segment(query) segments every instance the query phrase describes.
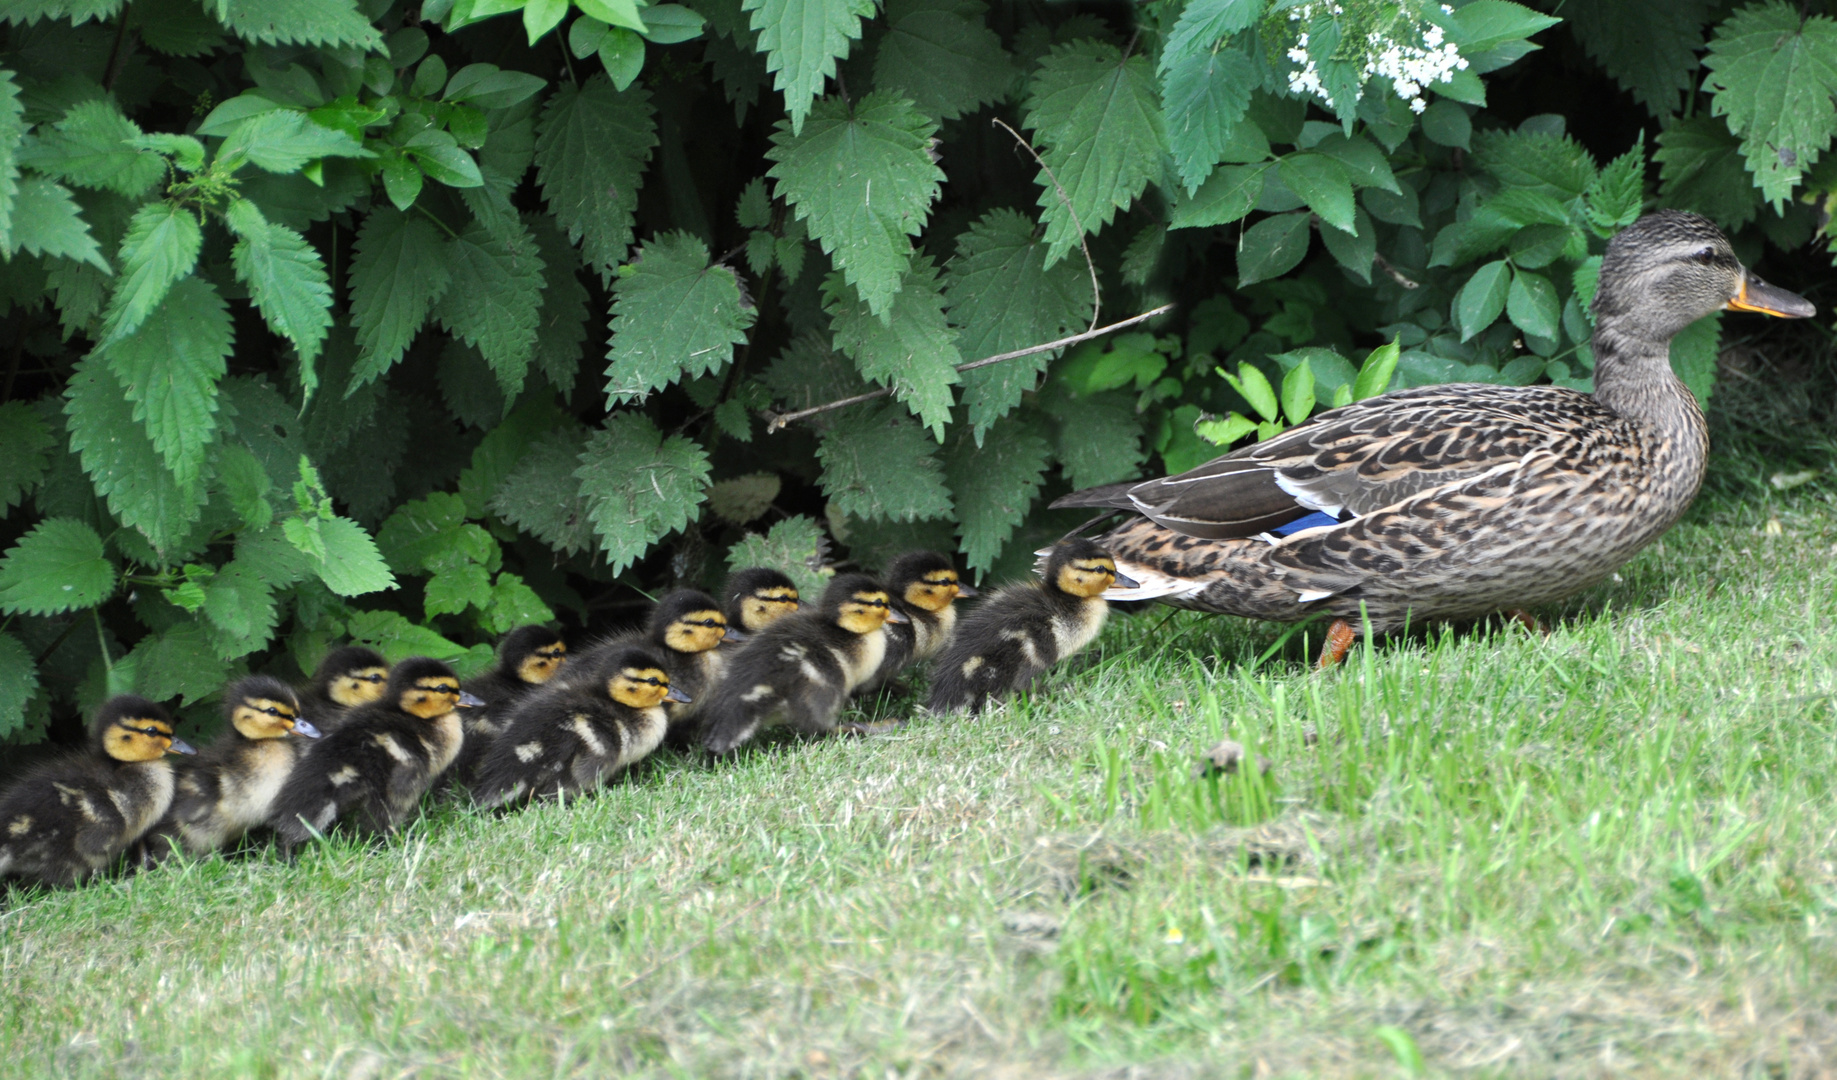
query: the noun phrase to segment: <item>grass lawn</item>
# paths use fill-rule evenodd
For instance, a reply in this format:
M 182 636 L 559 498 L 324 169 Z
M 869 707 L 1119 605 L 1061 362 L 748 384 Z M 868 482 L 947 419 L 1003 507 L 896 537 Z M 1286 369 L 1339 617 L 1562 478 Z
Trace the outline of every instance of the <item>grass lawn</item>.
M 333 841 L 284 866 L 267 855 L 212 860 L 58 894 L 16 894 L 0 914 L 0 1038 L 8 1076 L 217 1077 L 1312 1075 L 1821 1075 L 1837 1067 L 1837 569 L 1837 501 L 1828 482 L 1767 501 L 1708 503 L 1620 575 L 1556 616 L 1547 638 L 1513 627 L 1422 634 L 1358 648 L 1340 671 L 1311 673 L 1298 636 L 1257 667 L 1281 628 L 1156 610 L 1113 621 L 1098 645 L 1036 695 L 977 722 L 922 721 L 884 736 L 801 745 L 780 742 L 716 768 L 668 753 L 596 798 L 497 817 L 443 804 L 380 849 Z M 1273 762 L 1271 773 L 1195 779 L 1194 754 L 1225 735 Z M 905 698 L 874 711 L 904 716 Z

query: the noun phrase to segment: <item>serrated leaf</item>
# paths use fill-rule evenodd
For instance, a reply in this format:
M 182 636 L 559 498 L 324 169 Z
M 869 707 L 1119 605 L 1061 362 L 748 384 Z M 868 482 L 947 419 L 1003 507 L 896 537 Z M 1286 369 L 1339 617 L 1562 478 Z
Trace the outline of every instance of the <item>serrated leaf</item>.
M 1463 342 L 1469 340 L 1491 325 L 1505 309 L 1511 282 L 1511 268 L 1504 260 L 1494 260 L 1478 268 L 1463 286 L 1456 298 L 1454 306 L 1455 321 L 1461 329 Z
M 1712 6 L 1709 0 L 1586 0 L 1564 6 L 1563 13 L 1573 34 L 1588 52 L 1622 88 L 1626 89 L 1656 117 L 1667 118 L 1678 112 L 1681 93 L 1690 90 L 1697 53 L 1704 46 L 1704 29 Z
M 642 173 L 657 143 L 655 116 L 648 91 L 638 86 L 620 93 L 603 74 L 590 76 L 578 90 L 568 83 L 558 88 L 544 109 L 538 129 L 535 157 L 539 182 L 552 212 L 573 242 L 581 244 L 583 260 L 606 273 L 623 261 L 633 236 L 632 225 Z
M 1171 57 L 1172 44 L 1162 60 L 1161 87 L 1168 122 L 1167 139 L 1182 181 L 1190 195 L 1198 190 L 1232 143 L 1235 128 L 1243 121 L 1258 80 L 1254 63 L 1248 54 L 1240 49 L 1203 50 Z
M 755 177 L 743 188 L 736 205 L 736 220 L 743 229 L 765 229 L 771 224 L 772 211 L 764 177 Z
M 154 700 L 180 699 L 181 704 L 188 704 L 220 692 L 228 678 L 230 661 L 220 655 L 206 628 L 194 618 L 187 618 L 161 632 L 142 639 L 123 663 L 133 671 L 135 691 Z
M 593 432 L 580 455 L 580 464 L 573 474 L 580 482 L 580 493 L 587 499 L 589 515 L 614 574 L 622 573 L 662 537 L 686 527 L 697 519 L 711 469 L 705 451 L 697 444 L 680 436 L 663 437 L 647 417 L 624 411 L 610 416 L 606 428 Z
M 565 398 L 570 395 L 578 377 L 583 357 L 583 347 L 589 335 L 587 322 L 589 296 L 577 273 L 579 263 L 564 234 L 549 215 L 528 214 L 523 217 L 537 243 L 538 253 L 544 262 L 544 285 L 538 319 L 535 361 L 551 385 Z
M 850 41 L 861 36 L 861 20 L 875 13 L 875 0 L 743 0 L 742 9 L 750 14 L 750 26 L 758 35 L 757 50 L 766 54 L 768 71 L 775 75 L 774 87 L 784 93 L 790 133 L 798 134 L 813 110 L 812 101 L 822 93 L 826 80 L 836 72 L 836 60 L 849 54 Z
M 1720 349 L 1720 326 L 1721 312 L 1716 312 L 1689 325 L 1671 340 L 1669 352 L 1671 367 L 1696 397 L 1700 408 L 1707 409 L 1714 386 Z
M 822 464 L 821 486 L 833 505 L 841 512 L 860 519 L 908 521 L 949 515 L 952 505 L 931 440 L 901 407 L 883 406 L 858 409 L 836 423 L 823 435 L 818 457 Z
M 623 268 L 614 285 L 609 363 L 606 369 L 608 409 L 640 399 L 685 377 L 694 378 L 720 370 L 732 360 L 734 345 L 743 343 L 757 313 L 744 301 L 735 271 L 723 264 L 712 264 L 704 241 L 687 232 L 672 232 L 645 243 L 634 262 Z
M 876 316 L 884 318 L 910 262 L 911 239 L 921 231 L 944 176 L 927 151 L 937 126 L 904 100 L 874 92 L 851 106 L 837 96 L 818 101 L 800 135 L 783 120 L 776 127 L 767 157 L 776 163 L 769 173 L 778 197 L 790 205 Z
M 0 632 L 0 740 L 11 741 L 11 736 L 25 725 L 27 720 L 27 705 L 38 691 L 39 677 L 37 666 L 30 651 L 18 638 L 9 633 Z
M 265 647 L 272 638 L 278 619 L 278 612 L 271 587 L 256 570 L 233 561 L 217 571 L 204 590 L 203 614 L 218 632 L 214 637 L 218 654 L 233 658 L 243 656 Z
M 1658 136 L 1654 158 L 1660 166 L 1660 194 L 1664 204 L 1701 213 L 1731 232 L 1753 220 L 1761 204 L 1760 195 L 1749 178 L 1740 156 L 1741 143 L 1719 118 L 1700 116 L 1678 118 Z
M 894 389 L 894 394 L 941 440 L 953 406 L 951 387 L 960 381 L 954 366 L 963 360 L 955 344 L 956 333 L 949 327 L 944 312 L 945 300 L 939 288 L 938 273 L 928 257 L 918 255 L 886 314 L 890 321 L 884 324 L 843 280 L 840 272 L 832 272 L 823 284 L 824 306 L 830 317 L 835 346 L 853 359 L 862 376 Z
M 353 613 L 347 621 L 347 631 L 353 643 L 368 646 L 379 651 L 393 664 L 412 656 L 425 656 L 449 661 L 466 653 L 466 649 L 430 629 L 416 625 L 400 614 L 392 611 L 367 611 Z
M 779 494 L 782 484 L 780 477 L 771 473 L 757 473 L 717 482 L 710 487 L 708 497 L 709 509 L 723 519 L 736 524 L 746 524 L 765 514 Z
M 141 129 L 124 115 L 114 101 L 98 98 L 75 104 L 55 125 L 40 131 L 36 140 L 21 157 L 21 162 L 78 186 L 111 190 L 131 199 L 139 199 L 166 173 L 166 164 L 158 154 L 137 149 L 130 143 L 142 134 Z
M 46 177 L 27 174 L 17 183 L 12 204 L 13 217 L 7 249 L 11 251 L 24 250 L 36 255 L 57 256 L 89 264 L 106 275 L 112 272 L 69 190 Z M 60 287 L 60 308 L 69 308 Z
M 24 107 L 20 100 L 19 88 L 11 71 L 0 69 L 0 249 L 10 254 L 19 246 L 13 238 L 12 228 L 15 214 L 15 200 L 19 178 L 18 157 L 19 144 L 26 130 L 23 120 Z M 0 730 L 6 727 L 4 710 L 0 708 Z
M 182 490 L 196 487 L 209 446 L 216 439 L 217 385 L 227 371 L 227 358 L 234 344 L 233 327 L 227 305 L 208 281 L 189 276 L 177 281 L 134 333 L 115 340 L 97 350 L 134 406 L 133 418 L 144 425 L 147 435 Z
M 1217 42 L 1253 25 L 1263 13 L 1263 3 L 1259 0 L 1190 0 L 1184 5 L 1169 37 L 1161 59 L 1161 70 L 1164 74 L 1187 58 L 1212 51 Z
M 370 535 L 360 524 L 348 518 L 337 516 L 319 522 L 319 534 L 325 553 L 316 570 L 322 582 L 336 595 L 350 597 L 397 587 L 394 577 Z
M 774 524 L 765 534 L 749 533 L 729 549 L 726 560 L 729 571 L 760 565 L 776 569 L 790 577 L 803 597 L 813 601 L 819 596 L 830 573 L 824 567 L 830 546 L 821 526 L 809 516 L 794 515 Z
M 218 449 L 215 479 L 248 532 L 265 530 L 274 520 L 274 508 L 268 497 L 273 488 L 272 481 L 262 463 L 246 447 L 228 441 Z
M 166 551 L 182 540 L 195 522 L 208 495 L 203 484 L 181 485 L 169 470 L 133 411 L 134 407 L 99 358 L 78 361 L 65 388 L 71 447 L 78 455 L 98 494 L 107 499 L 110 510 L 121 523 L 138 529 L 157 550 Z
M 1239 288 L 1286 274 L 1301 262 L 1308 250 L 1311 235 L 1309 214 L 1300 212 L 1271 215 L 1261 220 L 1244 232 L 1238 244 Z
M 958 433 L 946 456 L 946 477 L 957 511 L 962 540 L 961 548 L 970 569 L 979 573 L 991 568 L 1015 529 L 1024 520 L 1043 482 L 1052 450 L 1047 440 L 1010 417 L 997 423 L 980 446 L 966 433 Z
M 424 590 L 424 613 L 430 619 L 442 614 L 459 614 L 474 606 L 486 609 L 491 601 L 491 576 L 484 566 L 476 563 L 463 562 L 441 567 L 429 578 Z
M 402 356 L 451 280 L 446 242 L 436 227 L 422 216 L 409 216 L 389 206 L 373 208 L 359 231 L 350 270 L 351 320 L 361 352 L 345 396 L 387 372 Z
M 485 631 L 498 635 L 506 634 L 520 626 L 553 622 L 554 611 L 529 587 L 521 576 L 506 572 L 498 575 L 491 588 L 489 597 L 480 621 Z
M 1774 0 L 1742 8 L 1719 26 L 1703 62 L 1711 73 L 1703 84 L 1713 95 L 1712 114 L 1726 117 L 1730 131 L 1742 139 L 1742 152 L 1758 186 L 1777 211 L 1807 169 L 1811 167 L 1837 134 L 1837 107 L 1831 99 L 1837 92 L 1837 21 L 1823 15 L 1805 16 L 1799 8 Z
M 950 320 L 958 329 L 957 349 L 968 359 L 980 359 L 1056 340 L 1087 328 L 1094 299 L 1085 269 L 1070 260 L 1046 267 L 1047 248 L 1030 220 L 1010 209 L 990 210 L 957 238 L 956 255 L 945 268 L 944 287 Z M 980 440 L 996 420 L 1012 411 L 1059 352 L 1053 351 L 1007 361 L 961 373 L 962 397 L 974 437 Z
M 1474 156 L 1477 162 L 1509 191 L 1549 195 L 1563 202 L 1581 195 L 1595 179 L 1596 168 L 1587 150 L 1569 136 L 1539 131 L 1518 130 L 1509 132 L 1486 132 L 1475 138 Z
M 594 531 L 586 498 L 581 493 L 581 482 L 573 475 L 586 444 L 586 433 L 564 427 L 539 438 L 519 459 L 490 497 L 489 511 L 525 531 L 563 555 L 571 556 L 594 548 Z
M 19 614 L 46 615 L 92 607 L 106 599 L 115 588 L 115 569 L 105 556 L 101 538 L 88 525 L 70 518 L 52 518 L 38 524 L 0 559 L 0 610 L 10 615 Z
M 358 10 L 354 0 L 211 0 L 219 19 L 241 37 L 266 44 L 292 43 L 328 46 L 355 45 L 367 50 L 382 50 L 382 36 Z
M 457 237 L 447 242 L 446 249 L 452 281 L 433 308 L 433 315 L 441 325 L 479 351 L 493 371 L 508 399 L 520 392 L 536 343 L 544 266 L 532 236 L 518 219 L 511 235 L 497 236 L 476 220 Z
M 1135 409 L 1135 393 L 1116 391 L 1079 398 L 1059 397 L 1048 406 L 1058 422 L 1054 450 L 1068 481 L 1076 488 L 1097 486 L 1135 477 L 1147 454 L 1141 446 L 1142 422 Z
M 442 566 L 471 562 L 491 566 L 501 558 L 497 543 L 482 526 L 468 522 L 465 502 L 458 494 L 437 491 L 422 499 L 401 504 L 385 521 L 377 537 L 378 549 L 392 568 L 403 573 L 428 572 Z
M 376 154 L 346 132 L 319 124 L 302 112 L 290 109 L 276 109 L 255 114 L 232 128 L 218 152 L 218 159 L 234 169 L 246 161 L 270 173 L 287 174 L 298 172 L 311 161 L 328 157 L 371 158 Z
M 56 440 L 38 411 L 31 405 L 21 400 L 0 404 L 0 512 L 9 510 L 38 485 L 49 469 Z
M 174 283 L 189 274 L 195 265 L 202 241 L 202 230 L 192 209 L 159 200 L 137 210 L 123 239 L 117 261 L 123 270 L 104 317 L 104 344 L 132 334 L 160 302 Z
M 874 87 L 910 98 L 926 114 L 938 120 L 950 120 L 1006 98 L 1017 78 L 1012 59 L 1002 46 L 1000 37 L 986 24 L 984 4 L 957 0 L 889 0 L 883 13 L 887 30 L 877 46 L 874 68 Z
M 1589 220 L 1606 235 L 1633 223 L 1640 215 L 1644 200 L 1645 149 L 1643 136 L 1635 146 L 1603 167 L 1584 195 Z
M 230 204 L 225 215 L 226 223 L 239 238 L 231 252 L 238 279 L 244 282 L 270 330 L 292 342 L 298 352 L 308 397 L 316 385 L 314 365 L 331 324 L 331 288 L 326 269 L 316 250 L 300 234 L 283 225 L 268 222 L 252 202 L 241 198 Z
M 1049 264 L 1064 256 L 1086 234 L 1098 232 L 1120 209 L 1128 209 L 1150 181 L 1159 177 L 1168 147 L 1162 112 L 1149 62 L 1139 54 L 1125 58 L 1115 46 L 1087 39 L 1056 47 L 1041 63 L 1029 87 L 1025 123 L 1045 145 L 1042 157 L 1046 166 L 1035 180 L 1042 190 L 1038 200 L 1050 250 Z
M 774 359 L 760 379 L 774 400 L 783 405 L 785 411 L 804 409 L 832 400 L 857 394 L 866 389 L 853 364 L 831 346 L 829 341 L 813 333 L 805 333 L 798 336 Z M 826 427 L 840 415 L 825 413 L 812 417 L 808 423 L 819 429 Z

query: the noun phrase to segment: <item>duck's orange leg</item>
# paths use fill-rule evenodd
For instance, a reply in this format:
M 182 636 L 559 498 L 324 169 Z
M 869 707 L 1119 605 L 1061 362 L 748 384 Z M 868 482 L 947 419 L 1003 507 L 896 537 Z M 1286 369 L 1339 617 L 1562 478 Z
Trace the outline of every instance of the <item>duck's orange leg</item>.
M 1317 670 L 1322 670 L 1336 666 L 1343 661 L 1355 639 L 1355 631 L 1352 623 L 1344 618 L 1336 619 L 1329 625 L 1317 663 Z

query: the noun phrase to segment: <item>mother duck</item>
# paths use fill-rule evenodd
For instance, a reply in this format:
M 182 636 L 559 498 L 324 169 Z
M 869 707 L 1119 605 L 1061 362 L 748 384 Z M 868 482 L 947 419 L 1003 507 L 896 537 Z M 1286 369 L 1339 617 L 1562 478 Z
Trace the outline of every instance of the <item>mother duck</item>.
M 1799 319 L 1817 311 L 1807 300 L 1762 282 L 1741 265 L 1721 231 L 1700 215 L 1668 210 L 1646 215 L 1614 237 L 1604 253 L 1594 305 L 1595 390 L 1592 395 L 1556 386 L 1438 385 L 1392 392 L 1327 411 L 1267 441 L 1245 447 L 1178 476 L 1090 489 L 1063 497 L 1053 505 L 1107 507 L 1140 515 L 1099 539 L 1139 587 L 1107 593 L 1109 599 L 1158 599 L 1173 606 L 1283 622 L 1324 614 L 1332 618 L 1319 664 L 1341 661 L 1363 618 L 1376 633 L 1427 620 L 1468 618 L 1556 601 L 1598 583 L 1677 521 L 1694 498 L 1704 477 L 1708 442 L 1704 416 L 1669 364 L 1669 341 L 1692 322 L 1723 308 Z

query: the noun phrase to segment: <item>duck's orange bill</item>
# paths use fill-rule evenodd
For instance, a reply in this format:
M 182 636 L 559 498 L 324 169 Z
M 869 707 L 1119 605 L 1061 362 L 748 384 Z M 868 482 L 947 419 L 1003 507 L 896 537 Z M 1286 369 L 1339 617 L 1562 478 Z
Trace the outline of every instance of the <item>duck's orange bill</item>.
M 1816 307 L 1801 296 L 1770 285 L 1751 275 L 1744 275 L 1739 291 L 1724 307 L 1728 310 L 1757 312 L 1785 318 L 1801 318 L 1816 315 Z

